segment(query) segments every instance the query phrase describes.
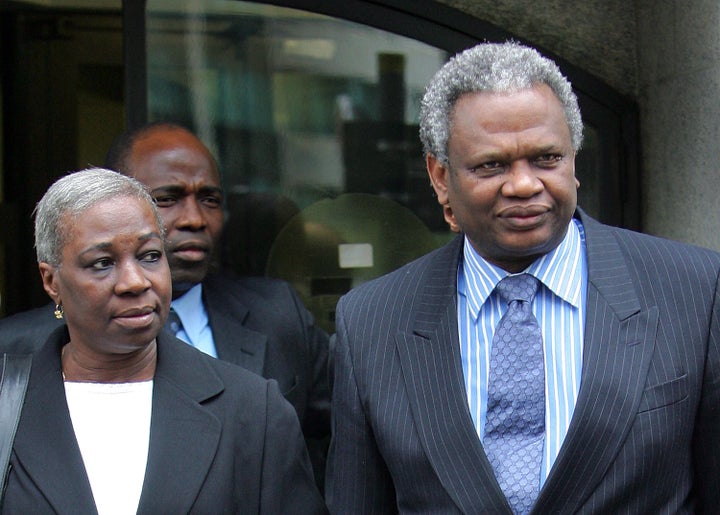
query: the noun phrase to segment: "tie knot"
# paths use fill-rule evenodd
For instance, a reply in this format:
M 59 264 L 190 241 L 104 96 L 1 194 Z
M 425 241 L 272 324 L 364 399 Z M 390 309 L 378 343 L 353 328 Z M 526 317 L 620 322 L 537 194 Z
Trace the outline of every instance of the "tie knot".
M 538 287 L 538 280 L 533 276 L 524 272 L 523 274 L 513 275 L 505 277 L 497 284 L 496 289 L 499 296 L 509 304 L 513 301 L 518 300 L 526 302 L 532 302 L 536 294 Z
M 183 327 L 180 319 L 176 311 L 171 308 L 169 312 L 168 317 L 165 324 L 165 328 L 171 332 L 174 336 Z

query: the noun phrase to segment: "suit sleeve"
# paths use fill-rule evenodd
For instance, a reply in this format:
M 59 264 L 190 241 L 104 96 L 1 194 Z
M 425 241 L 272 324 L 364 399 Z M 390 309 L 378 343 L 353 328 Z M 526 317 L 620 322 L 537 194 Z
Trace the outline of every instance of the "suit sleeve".
M 306 374 L 309 381 L 307 396 L 307 401 L 301 422 L 302 430 L 304 435 L 316 481 L 320 489 L 324 491 L 325 466 L 330 437 L 330 395 L 328 362 L 329 350 L 329 338 L 327 333 L 316 324 L 313 316 L 304 305 L 295 291 L 289 286 L 291 296 L 298 313 L 298 317 L 302 324 L 302 330 L 307 351 Z
M 708 341 L 707 355 L 703 386 L 693 443 L 694 465 L 694 481 L 696 488 L 698 504 L 698 513 L 716 513 L 720 502 L 720 283 L 716 281 L 714 299 Z
M 302 422 L 303 432 L 307 437 L 320 438 L 328 437 L 330 433 L 330 393 L 328 381 L 328 367 L 329 337 L 327 333 L 316 324 L 313 316 L 303 304 L 295 291 L 290 288 L 293 301 L 303 326 L 302 328 L 307 349 L 308 362 L 306 364 L 308 375 L 311 379 L 307 405 Z
M 292 512 L 300 515 L 323 514 L 327 513 L 327 509 L 315 483 L 306 447 L 296 414 L 292 406 L 284 399 L 275 381 L 268 381 L 267 402 L 267 418 L 265 428 L 264 454 L 262 467 L 260 512 L 271 514 Z
M 335 337 L 334 354 L 331 360 L 334 364 L 333 379 L 332 414 L 332 437 L 328 458 L 326 480 L 326 499 L 331 513 L 342 514 L 370 514 L 397 513 L 394 489 L 389 472 L 376 444 L 372 429 L 364 411 L 357 383 L 351 350 L 352 344 L 345 326 L 341 300 L 337 313 L 337 333 Z

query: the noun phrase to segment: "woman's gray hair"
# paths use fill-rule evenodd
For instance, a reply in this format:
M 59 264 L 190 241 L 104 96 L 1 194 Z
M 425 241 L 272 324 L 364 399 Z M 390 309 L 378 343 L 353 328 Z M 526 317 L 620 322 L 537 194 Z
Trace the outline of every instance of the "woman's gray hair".
M 441 164 L 448 165 L 447 145 L 450 133 L 454 106 L 461 96 L 468 93 L 481 92 L 508 93 L 528 89 L 540 84 L 547 84 L 561 102 L 570 131 L 573 150 L 579 151 L 583 137 L 583 124 L 577 100 L 569 82 L 555 63 L 533 49 L 514 42 L 500 43 L 483 43 L 459 53 L 448 61 L 435 75 L 427 87 L 421 103 L 420 116 L 420 137 L 425 155 L 432 154 Z
M 45 262 L 56 267 L 60 266 L 62 251 L 66 243 L 74 221 L 78 216 L 97 203 L 114 198 L 131 197 L 147 203 L 151 208 L 164 241 L 164 225 L 154 201 L 143 184 L 132 178 L 110 170 L 99 168 L 91 168 L 63 176 L 50 187 L 38 203 L 34 211 L 35 219 L 35 245 L 38 262 Z

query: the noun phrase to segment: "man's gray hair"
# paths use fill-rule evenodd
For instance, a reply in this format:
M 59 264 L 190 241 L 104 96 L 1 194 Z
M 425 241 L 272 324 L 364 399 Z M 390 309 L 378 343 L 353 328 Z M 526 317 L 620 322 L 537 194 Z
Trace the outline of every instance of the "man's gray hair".
M 528 89 L 540 84 L 547 84 L 561 102 L 570 132 L 573 149 L 579 151 L 583 137 L 583 124 L 577 100 L 569 82 L 553 61 L 543 56 L 535 50 L 515 42 L 501 43 L 483 43 L 459 53 L 448 61 L 435 75 L 427 87 L 421 103 L 420 116 L 420 137 L 425 155 L 432 154 L 441 164 L 448 165 L 448 141 L 450 133 L 454 106 L 463 94 L 478 92 L 509 93 Z
M 35 245 L 38 262 L 45 262 L 56 267 L 60 266 L 62 253 L 75 219 L 89 208 L 100 202 L 115 198 L 131 197 L 147 203 L 153 211 L 157 225 L 164 240 L 164 226 L 155 203 L 143 184 L 132 178 L 110 170 L 99 168 L 92 168 L 64 175 L 49 188 L 35 208 Z

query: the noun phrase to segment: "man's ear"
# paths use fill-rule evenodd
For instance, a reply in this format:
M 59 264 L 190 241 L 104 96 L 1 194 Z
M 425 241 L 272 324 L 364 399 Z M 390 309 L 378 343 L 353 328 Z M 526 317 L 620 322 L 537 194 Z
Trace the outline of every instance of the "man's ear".
M 448 203 L 448 196 L 447 183 L 449 171 L 447 166 L 442 164 L 434 155 L 428 153 L 426 156 L 426 165 L 431 183 L 437 197 L 438 203 L 444 206 Z
M 443 209 L 443 215 L 452 232 L 460 233 L 461 229 L 453 213 L 449 198 L 447 185 L 449 173 L 449 167 L 440 163 L 433 154 L 426 155 L 426 165 L 431 182 L 439 203 Z
M 61 304 L 60 294 L 57 282 L 57 269 L 51 265 L 45 262 L 38 263 L 38 265 L 44 289 L 49 296 L 51 297 L 55 304 Z

